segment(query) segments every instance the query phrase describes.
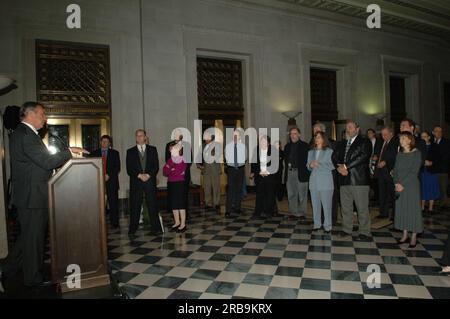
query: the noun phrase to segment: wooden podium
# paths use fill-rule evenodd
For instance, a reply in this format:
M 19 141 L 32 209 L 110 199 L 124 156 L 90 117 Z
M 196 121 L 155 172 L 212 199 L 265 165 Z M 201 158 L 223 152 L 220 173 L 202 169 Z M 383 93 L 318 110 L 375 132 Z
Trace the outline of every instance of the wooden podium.
M 107 285 L 110 283 L 107 260 L 107 234 L 104 209 L 105 208 L 104 183 L 101 158 L 75 158 L 68 161 L 50 180 L 48 184 L 49 192 L 49 214 L 52 282 L 58 285 L 62 292 L 65 292 Z M 80 288 L 67 287 L 68 275 L 73 280 L 73 270 L 68 269 L 68 265 L 78 265 L 80 270 Z

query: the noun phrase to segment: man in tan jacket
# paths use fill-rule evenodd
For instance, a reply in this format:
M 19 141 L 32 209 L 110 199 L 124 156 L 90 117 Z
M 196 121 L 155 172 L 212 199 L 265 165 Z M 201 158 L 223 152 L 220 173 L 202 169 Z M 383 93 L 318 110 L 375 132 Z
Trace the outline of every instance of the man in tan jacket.
M 205 201 L 206 209 L 215 209 L 219 212 L 220 206 L 220 186 L 221 164 L 214 161 L 210 158 L 215 156 L 215 152 L 219 151 L 221 146 L 216 142 L 215 143 L 214 138 L 210 133 L 206 133 L 204 138 L 205 144 L 203 151 L 203 164 L 197 164 L 197 167 L 202 171 L 203 179 L 203 184 L 205 196 Z M 205 154 L 210 156 L 209 160 L 205 155 Z

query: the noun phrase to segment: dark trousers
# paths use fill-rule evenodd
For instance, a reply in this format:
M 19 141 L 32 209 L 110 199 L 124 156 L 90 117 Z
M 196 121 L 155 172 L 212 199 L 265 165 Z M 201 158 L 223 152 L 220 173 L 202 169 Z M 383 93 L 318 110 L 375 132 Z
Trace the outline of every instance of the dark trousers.
M 267 177 L 257 176 L 256 179 L 256 194 L 255 215 L 260 215 L 264 214 L 269 217 L 275 213 L 274 208 L 276 205 L 276 187 L 277 183 L 276 176 L 272 175 L 265 176 Z
M 227 167 L 227 193 L 226 212 L 240 211 L 241 207 L 242 193 L 242 188 L 244 180 L 245 173 L 244 166 L 236 169 L 233 167 Z
M 441 260 L 441 264 L 444 266 L 450 266 L 450 232 L 448 232 L 448 237 L 445 245 L 444 248 L 443 256 Z
M 142 185 L 135 186 L 130 187 L 130 215 L 129 234 L 134 234 L 137 230 L 139 226 L 139 222 L 142 204 L 143 204 L 143 197 L 145 194 L 145 198 L 148 210 L 150 222 L 150 226 L 152 231 L 161 231 L 161 226 L 159 220 L 157 209 L 157 190 L 155 185 Z
M 392 177 L 389 175 L 385 176 L 378 176 L 379 197 L 380 211 L 380 216 L 385 217 L 393 217 L 394 213 L 395 205 L 394 201 L 395 195 L 395 188 Z M 392 207 L 392 216 L 389 212 L 390 207 Z
M 276 183 L 275 181 L 276 193 L 276 197 L 278 201 L 282 201 L 284 197 L 285 193 L 285 186 L 282 181 L 282 177 L 281 174 L 277 173 L 276 175 L 275 173 L 275 177 Z
M 278 209 L 277 199 L 280 202 L 283 200 L 285 193 L 285 186 L 282 182 L 282 178 L 280 174 L 275 174 L 275 188 L 276 198 L 277 200 L 275 200 L 273 206 L 273 211 L 274 213 L 278 213 Z
M 119 221 L 118 202 L 119 201 L 118 194 L 118 190 L 117 185 L 111 184 L 110 185 L 107 181 L 106 184 L 106 190 L 109 209 L 108 210 L 109 214 L 110 222 L 113 227 L 119 226 Z
M 370 181 L 370 189 L 373 190 L 373 197 L 369 199 L 376 201 L 376 202 L 379 201 L 379 190 L 378 179 L 376 178 L 372 178 L 371 176 Z
M 29 286 L 40 285 L 43 281 L 43 271 L 45 247 L 45 241 L 47 232 L 48 220 L 48 209 L 34 209 L 18 208 L 18 219 L 21 231 L 13 248 L 9 254 L 4 267 L 5 276 L 12 276 L 22 268 L 24 276 L 24 285 Z

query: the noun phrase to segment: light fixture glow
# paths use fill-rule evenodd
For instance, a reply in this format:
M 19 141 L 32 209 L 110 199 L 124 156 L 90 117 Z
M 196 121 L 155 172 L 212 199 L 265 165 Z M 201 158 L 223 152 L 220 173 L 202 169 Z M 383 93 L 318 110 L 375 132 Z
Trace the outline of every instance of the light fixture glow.
M 51 145 L 47 147 L 49 148 L 48 149 L 49 153 L 53 155 L 57 153 L 57 150 L 55 146 Z

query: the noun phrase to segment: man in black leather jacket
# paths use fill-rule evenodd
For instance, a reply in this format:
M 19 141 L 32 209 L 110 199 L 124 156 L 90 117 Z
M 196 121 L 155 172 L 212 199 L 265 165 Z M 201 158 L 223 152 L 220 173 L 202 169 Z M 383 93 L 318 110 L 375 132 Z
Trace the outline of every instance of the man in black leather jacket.
M 337 149 L 336 160 L 337 158 L 337 169 L 339 176 L 340 193 L 342 216 L 342 227 L 343 231 L 340 236 L 351 236 L 353 228 L 353 202 L 355 202 L 358 213 L 359 227 L 359 240 L 367 240 L 371 238 L 370 227 L 371 227 L 369 211 L 369 192 L 370 178 L 369 165 L 371 154 L 371 145 L 368 140 L 359 135 L 360 130 L 358 124 L 353 121 L 348 121 L 346 125 L 346 139 L 341 141 Z

